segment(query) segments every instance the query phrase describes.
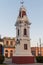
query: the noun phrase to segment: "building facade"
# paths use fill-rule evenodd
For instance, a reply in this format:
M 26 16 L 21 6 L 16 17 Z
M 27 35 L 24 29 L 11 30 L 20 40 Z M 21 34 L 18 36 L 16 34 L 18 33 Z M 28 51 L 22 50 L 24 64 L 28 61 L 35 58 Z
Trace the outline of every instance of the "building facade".
M 37 56 L 43 56 L 43 47 L 31 47 L 31 49 L 32 55 Z
M 4 56 L 7 57 L 12 57 L 13 56 L 13 52 L 15 52 L 15 38 L 5 37 L 3 38 L 4 42 Z
M 4 48 L 3 43 L 4 45 L 3 41 L 2 37 L 1 39 L 0 37 L 0 54 L 4 55 Z
M 16 41 L 15 43 L 15 38 L 5 37 L 4 38 L 0 38 L 0 54 L 2 54 L 6 57 L 12 57 L 14 52 L 14 55 L 15 55 L 14 51 L 15 52 L 16 47 L 15 49 L 15 47 Z M 39 55 L 43 56 L 43 47 L 31 47 L 31 51 L 32 55 L 37 56 L 41 56 Z M 27 46 L 24 46 L 24 49 L 27 49 Z M 29 51 L 28 50 L 28 52 L 29 52 Z

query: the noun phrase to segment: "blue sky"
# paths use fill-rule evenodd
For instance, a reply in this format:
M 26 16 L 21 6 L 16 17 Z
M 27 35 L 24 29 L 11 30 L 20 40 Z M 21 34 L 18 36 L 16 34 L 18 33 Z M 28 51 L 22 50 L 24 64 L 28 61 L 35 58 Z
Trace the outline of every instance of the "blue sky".
M 16 27 L 14 25 L 16 21 L 19 11 L 19 9 L 21 6 L 20 1 L 22 0 L 0 0 L 0 35 L 3 37 L 7 36 L 8 37 L 15 37 L 16 35 Z M 41 38 L 42 42 L 43 45 L 43 0 L 24 0 L 24 7 L 26 8 L 28 17 L 30 21 L 32 24 L 31 25 L 30 32 L 31 44 L 32 46 L 36 46 L 38 41 L 38 45 L 39 43 L 39 38 Z

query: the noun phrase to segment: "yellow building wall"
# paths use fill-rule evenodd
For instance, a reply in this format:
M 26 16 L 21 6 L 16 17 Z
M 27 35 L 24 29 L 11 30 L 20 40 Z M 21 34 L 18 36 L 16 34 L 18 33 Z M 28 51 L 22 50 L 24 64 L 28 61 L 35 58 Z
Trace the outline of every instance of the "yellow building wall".
M 4 43 L 4 57 L 7 53 L 9 58 L 10 57 L 10 53 L 12 53 L 12 56 L 15 50 L 15 38 L 13 38 L 5 37 L 4 39 L 3 37 Z M 8 40 L 8 44 L 7 46 L 7 42 Z M 11 42 L 12 40 L 12 44 L 11 46 Z M 7 49 L 8 52 L 6 52 Z M 11 52 L 12 49 L 13 52 Z

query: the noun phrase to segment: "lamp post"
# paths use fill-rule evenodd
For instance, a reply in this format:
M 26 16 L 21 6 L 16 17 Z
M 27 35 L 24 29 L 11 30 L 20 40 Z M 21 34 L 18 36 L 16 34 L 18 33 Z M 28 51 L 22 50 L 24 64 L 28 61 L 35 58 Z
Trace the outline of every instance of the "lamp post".
M 40 47 L 40 57 L 41 55 L 41 38 L 39 39 Z
M 39 55 L 39 51 L 38 44 L 37 42 L 37 57 Z

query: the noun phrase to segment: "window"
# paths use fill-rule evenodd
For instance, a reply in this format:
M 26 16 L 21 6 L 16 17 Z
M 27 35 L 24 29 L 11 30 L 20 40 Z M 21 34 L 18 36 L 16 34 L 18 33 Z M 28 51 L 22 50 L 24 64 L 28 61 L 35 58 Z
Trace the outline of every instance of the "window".
M 8 55 L 8 50 L 5 50 L 5 56 L 7 59 Z
M 19 28 L 18 30 L 18 37 L 19 35 Z
M 14 50 L 10 50 L 11 54 L 13 51 Z
M 8 50 L 5 50 L 5 52 L 8 52 Z
M 26 15 L 26 12 L 24 11 L 22 11 L 22 17 Z
M 27 35 L 27 31 L 28 30 L 24 29 L 24 35 Z
M 13 41 L 12 42 L 11 40 L 10 45 L 13 45 Z
M 10 56 L 12 59 L 13 54 L 13 50 L 10 50 Z
M 26 15 L 26 12 L 24 11 L 21 12 L 20 10 L 19 15 L 21 17 L 22 17 Z
M 14 53 L 10 53 L 10 58 L 12 58 L 13 54 Z
M 8 53 L 5 53 L 5 57 L 8 58 Z
M 27 50 L 27 44 L 24 44 L 24 50 Z
M 6 45 L 8 46 L 8 41 L 6 41 Z

